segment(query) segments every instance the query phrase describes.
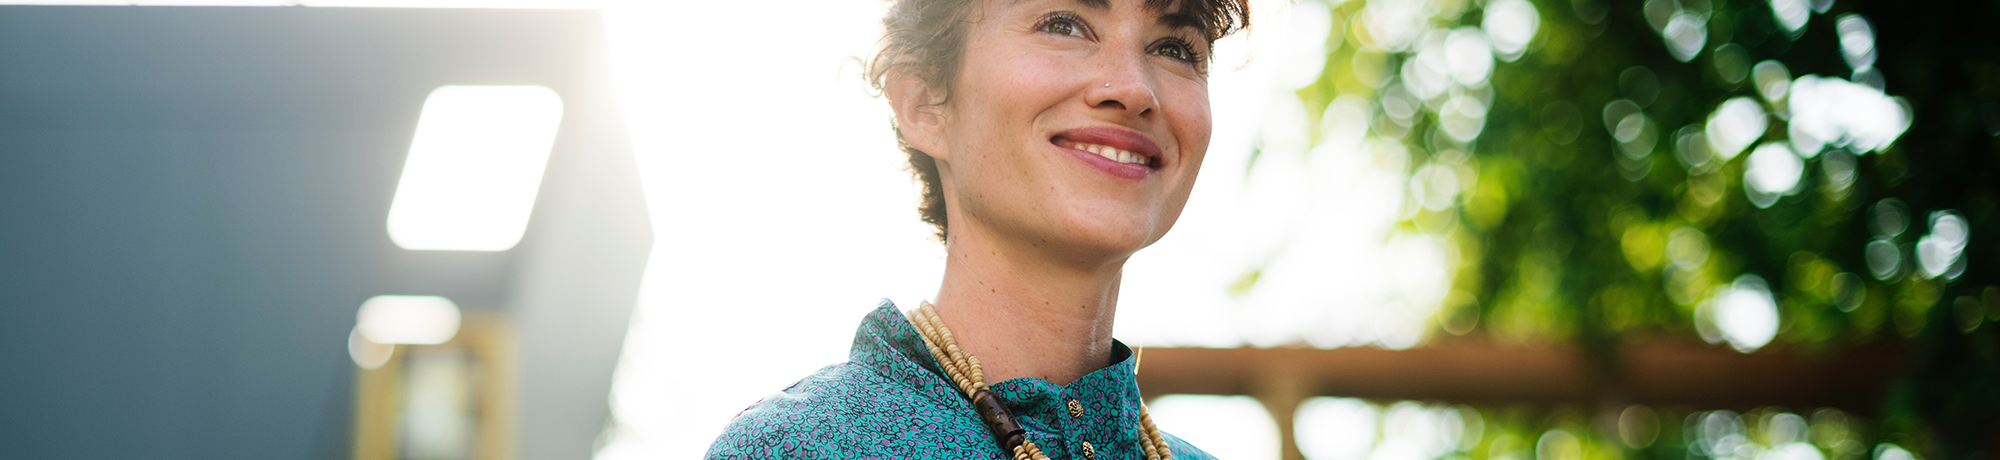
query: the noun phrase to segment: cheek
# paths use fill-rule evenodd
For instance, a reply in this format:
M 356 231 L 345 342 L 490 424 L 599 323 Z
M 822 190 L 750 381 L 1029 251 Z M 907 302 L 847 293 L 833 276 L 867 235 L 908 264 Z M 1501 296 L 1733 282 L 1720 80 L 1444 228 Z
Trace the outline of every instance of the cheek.
M 1169 114 L 1168 121 L 1180 146 L 1184 161 L 1189 167 L 1191 175 L 1198 168 L 1209 145 L 1213 129 L 1212 113 L 1206 87 L 1198 83 L 1188 83 L 1186 88 L 1177 88 L 1172 94 L 1174 107 L 1181 109 Z
M 985 119 L 990 122 L 1019 123 L 1031 121 L 1037 114 L 1063 100 L 1064 90 L 1079 73 L 1067 68 L 1063 60 L 1016 47 L 997 46 L 969 50 L 965 57 L 954 98 L 961 98 L 964 115 Z

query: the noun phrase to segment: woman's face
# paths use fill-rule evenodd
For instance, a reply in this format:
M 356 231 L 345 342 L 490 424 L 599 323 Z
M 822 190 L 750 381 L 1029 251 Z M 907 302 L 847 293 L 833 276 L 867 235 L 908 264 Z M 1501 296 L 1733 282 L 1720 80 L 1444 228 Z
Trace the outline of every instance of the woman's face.
M 1210 139 L 1211 117 L 1206 82 L 1207 41 L 1193 20 L 1175 13 L 1179 4 L 1158 11 L 1146 8 L 1144 0 L 986 0 L 971 14 L 961 68 L 947 104 L 929 109 L 941 115 L 929 129 L 937 137 L 917 146 L 940 160 L 952 235 L 976 234 L 1053 251 L 1080 263 L 1117 262 L 1162 237 L 1177 219 L 1189 195 Z

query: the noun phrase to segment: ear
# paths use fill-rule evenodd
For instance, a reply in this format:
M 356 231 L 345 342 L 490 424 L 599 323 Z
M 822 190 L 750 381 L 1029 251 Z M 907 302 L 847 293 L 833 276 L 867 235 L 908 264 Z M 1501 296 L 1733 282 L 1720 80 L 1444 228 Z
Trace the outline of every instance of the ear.
M 891 71 L 884 89 L 896 117 L 896 124 L 905 142 L 938 160 L 949 160 L 950 154 L 947 144 L 942 141 L 943 124 L 945 120 L 942 106 L 936 104 L 944 98 L 932 90 L 921 78 L 903 71 Z

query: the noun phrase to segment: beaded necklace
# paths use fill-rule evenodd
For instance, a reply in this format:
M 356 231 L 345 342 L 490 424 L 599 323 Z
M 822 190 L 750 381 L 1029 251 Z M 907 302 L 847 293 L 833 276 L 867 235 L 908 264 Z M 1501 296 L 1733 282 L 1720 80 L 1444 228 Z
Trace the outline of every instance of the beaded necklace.
M 959 349 L 951 333 L 936 314 L 932 305 L 926 301 L 906 314 L 911 322 L 920 333 L 928 349 L 953 382 L 966 394 L 976 412 L 994 435 L 1003 450 L 1012 452 L 1014 460 L 1049 460 L 1048 456 L 1026 436 L 1026 430 L 1021 427 L 996 394 L 991 391 L 984 380 L 983 368 L 976 357 Z M 1155 425 L 1142 401 L 1140 408 L 1140 420 L 1142 427 L 1140 442 L 1147 460 L 1173 460 L 1163 436 Z

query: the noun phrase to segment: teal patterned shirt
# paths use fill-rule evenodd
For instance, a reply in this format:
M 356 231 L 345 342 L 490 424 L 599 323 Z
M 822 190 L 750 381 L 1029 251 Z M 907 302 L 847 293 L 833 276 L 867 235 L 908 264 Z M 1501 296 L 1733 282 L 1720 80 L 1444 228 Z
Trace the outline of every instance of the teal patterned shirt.
M 706 454 L 709 459 L 786 458 L 1006 459 L 1012 456 L 1003 452 L 961 392 L 949 381 L 903 313 L 885 298 L 877 309 L 867 315 L 857 331 L 847 362 L 828 366 L 738 414 Z M 1065 386 L 1039 379 L 1018 378 L 989 385 L 1029 432 L 1028 437 L 1053 459 L 1120 460 L 1145 458 L 1139 443 L 1140 392 L 1135 378 L 1133 353 L 1125 344 L 1114 341 L 1112 363 Z M 1213 458 L 1176 437 L 1165 435 L 1175 459 L 1202 460 Z

